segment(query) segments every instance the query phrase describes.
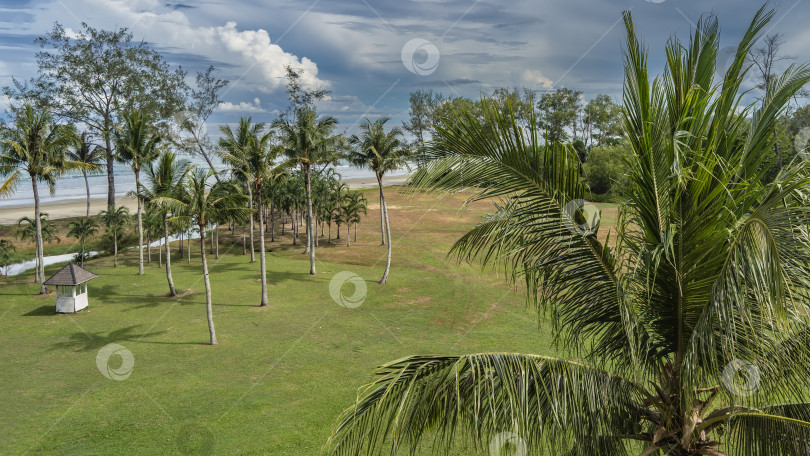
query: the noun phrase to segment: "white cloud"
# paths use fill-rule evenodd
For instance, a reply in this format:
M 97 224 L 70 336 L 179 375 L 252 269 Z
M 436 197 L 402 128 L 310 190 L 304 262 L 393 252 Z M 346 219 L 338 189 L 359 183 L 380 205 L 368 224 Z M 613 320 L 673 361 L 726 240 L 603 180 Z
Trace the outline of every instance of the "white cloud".
M 553 81 L 544 75 L 538 70 L 531 70 L 527 69 L 522 73 L 521 78 L 522 82 L 530 86 L 539 86 L 546 89 L 550 89 L 553 85 Z
M 252 103 L 244 101 L 235 104 L 231 102 L 221 102 L 216 109 L 221 112 L 228 113 L 238 112 L 239 113 L 263 113 L 268 111 L 261 107 L 260 98 L 255 98 Z
M 330 82 L 318 79 L 318 66 L 307 57 L 299 57 L 285 50 L 271 40 L 270 34 L 265 29 L 240 29 L 236 21 L 228 21 L 221 25 L 195 26 L 183 10 L 172 9 L 163 2 L 156 0 L 133 0 L 118 2 L 106 0 L 75 0 L 68 6 L 60 6 L 61 1 L 38 15 L 33 26 L 38 29 L 47 30 L 54 21 L 63 22 L 69 34 L 78 29 L 78 21 L 70 20 L 80 18 L 97 27 L 110 28 L 114 25 L 129 28 L 133 33 L 136 40 L 144 39 L 160 48 L 199 56 L 209 60 L 222 62 L 232 67 L 233 80 L 241 79 L 241 83 L 263 92 L 273 92 L 284 86 L 285 65 L 305 70 L 302 80 L 305 87 L 330 88 Z M 65 16 L 63 8 L 68 8 L 71 14 Z M 92 18 L 104 18 L 102 22 Z

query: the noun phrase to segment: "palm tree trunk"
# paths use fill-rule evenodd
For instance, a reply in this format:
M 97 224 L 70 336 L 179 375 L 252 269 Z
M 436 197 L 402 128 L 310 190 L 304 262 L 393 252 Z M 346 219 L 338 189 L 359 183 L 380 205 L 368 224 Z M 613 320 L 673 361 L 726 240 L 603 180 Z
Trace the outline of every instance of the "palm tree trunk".
M 164 238 L 165 243 L 166 263 L 166 275 L 170 290 L 170 296 L 177 296 L 177 292 L 173 280 L 171 270 L 171 261 L 170 257 L 171 255 L 169 245 L 169 236 L 167 215 L 165 213 L 163 216 Z
M 271 242 L 275 241 L 274 237 L 275 233 L 275 227 L 274 220 L 275 222 L 274 211 L 274 203 L 272 200 L 270 203 L 270 220 L 271 228 L 270 232 L 271 236 Z
M 250 240 L 250 262 L 253 263 L 255 262 L 254 231 L 254 218 L 252 213 L 249 220 Z M 247 186 L 248 190 L 249 204 L 251 211 L 254 207 L 253 201 L 253 197 L 252 188 L 249 182 Z
M 159 258 L 159 268 L 163 267 L 162 266 L 162 246 L 160 245 L 158 246 Z
M 384 203 L 383 188 L 382 184 L 381 177 L 377 177 L 379 188 L 380 208 L 380 212 L 381 234 L 382 240 L 381 245 L 385 245 L 386 241 L 385 240 L 386 235 L 384 222 L 385 217 L 384 212 Z
M 189 232 L 187 234 L 187 240 L 188 244 L 187 249 L 188 253 L 187 254 L 187 264 L 190 264 L 191 258 L 191 237 L 192 233 L 191 232 L 191 228 L 189 228 Z
M 200 236 L 201 257 L 202 261 L 203 273 L 206 297 L 206 306 L 207 318 L 210 336 L 210 345 L 217 345 L 217 341 L 213 319 L 212 306 L 212 299 L 208 268 L 205 249 L 205 243 L 204 236 Z M 204 226 L 200 226 L 201 232 L 204 232 Z
M 215 228 L 215 259 L 219 259 L 219 232 L 218 228 L 219 227 Z
M 117 229 L 113 229 L 114 250 L 114 268 L 118 267 L 117 266 L 117 260 L 118 246 Z
M 142 204 L 141 199 L 138 194 L 140 188 L 139 181 L 139 169 L 135 169 L 137 209 L 138 249 L 139 261 L 138 272 L 139 276 L 144 274 L 143 238 Z M 88 200 L 88 211 L 89 209 L 89 198 Z
M 40 211 L 38 190 L 36 176 L 30 173 L 33 189 L 35 211 L 34 215 L 36 227 L 36 233 L 35 238 L 36 246 L 37 268 L 36 275 L 40 285 L 40 294 L 44 294 L 48 292 L 47 288 L 44 284 L 44 251 L 42 233 L 42 229 L 40 217 Z
M 293 241 L 292 245 L 297 245 L 297 236 L 298 234 L 296 220 L 296 211 L 293 211 L 291 215 L 291 228 Z
M 347 242 L 346 244 L 348 248 L 350 246 L 351 238 L 351 226 L 348 222 L 347 225 Z
M 259 220 L 260 248 L 260 262 L 261 284 L 261 294 L 262 292 L 260 307 L 265 307 L 269 305 L 267 293 L 266 272 L 265 245 L 265 237 L 263 227 L 263 216 L 262 211 L 259 211 Z M 258 207 L 261 207 L 261 194 L 260 189 L 257 189 L 257 203 Z
M 85 248 L 84 236 L 82 236 L 80 243 L 81 247 L 80 260 L 80 266 L 83 267 L 83 264 Z
M 387 238 L 387 256 L 386 267 L 383 275 L 379 283 L 381 284 L 385 284 L 387 280 L 390 268 L 391 260 L 391 240 L 390 227 L 388 218 L 387 207 L 383 191 L 381 176 L 378 176 L 378 180 L 380 188 L 381 206 L 383 210 L 383 214 L 385 222 L 385 230 Z
M 82 172 L 85 184 L 86 190 L 86 218 L 89 218 L 90 214 L 90 192 L 88 178 L 86 170 L 83 169 Z
M 354 241 L 357 242 L 357 224 L 355 221 L 354 226 Z
M 313 225 L 313 220 L 312 199 L 311 190 L 310 167 L 308 163 L 305 166 L 306 191 L 307 203 L 307 218 L 308 240 L 308 245 L 310 256 L 310 275 L 316 275 L 315 262 L 315 241 L 317 234 Z
M 244 226 L 243 227 L 243 232 L 242 239 L 243 243 L 242 244 L 243 250 L 242 255 L 245 255 L 246 253 L 246 238 Z
M 331 220 L 328 224 L 328 243 L 332 244 L 331 243 Z

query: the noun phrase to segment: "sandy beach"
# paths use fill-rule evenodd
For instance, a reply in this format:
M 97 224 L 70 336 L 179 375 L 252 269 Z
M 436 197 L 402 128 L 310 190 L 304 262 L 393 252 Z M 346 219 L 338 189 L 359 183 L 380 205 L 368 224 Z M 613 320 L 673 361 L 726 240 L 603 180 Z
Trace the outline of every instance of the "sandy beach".
M 45 202 L 40 205 L 40 210 L 49 214 L 51 220 L 82 216 L 86 214 L 86 199 L 77 200 L 50 202 Z M 0 207 L 0 225 L 8 225 L 16 223 L 18 219 L 24 216 L 33 217 L 33 205 L 20 206 Z M 345 179 L 344 182 L 352 189 L 369 188 L 376 187 L 377 183 L 374 177 L 365 178 Z M 91 199 L 90 214 L 96 214 L 106 208 L 106 198 Z M 391 176 L 383 179 L 384 186 L 403 185 L 409 176 Z M 129 197 L 120 197 L 115 200 L 117 204 L 126 206 L 132 211 L 136 211 L 136 199 Z

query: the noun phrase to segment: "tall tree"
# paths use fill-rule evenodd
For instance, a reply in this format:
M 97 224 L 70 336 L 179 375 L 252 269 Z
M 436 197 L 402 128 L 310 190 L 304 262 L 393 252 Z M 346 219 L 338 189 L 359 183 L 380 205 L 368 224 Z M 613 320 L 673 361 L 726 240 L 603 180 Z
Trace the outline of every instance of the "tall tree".
M 765 182 L 760 160 L 770 153 L 769 131 L 791 96 L 810 80 L 808 66 L 789 68 L 761 105 L 740 105 L 746 54 L 773 13 L 760 10 L 743 36 L 734 60 L 720 83 L 713 81 L 719 37 L 716 18 L 702 17 L 687 44 L 673 37 L 666 47 L 666 71 L 657 78 L 651 77 L 630 14 L 626 12 L 624 126 L 632 148 L 629 201 L 621 207 L 616 241 L 606 244 L 577 202 L 584 196 L 577 157 L 568 146 L 538 147 L 540 130 L 533 126 L 526 134 L 493 106 L 486 109 L 487 123 L 465 116 L 443 126 L 432 150 L 435 161 L 418 171 L 414 181 L 444 192 L 477 187 L 473 200 L 503 196 L 494 213 L 453 245 L 458 258 L 505 264 L 514 279 L 525 280 L 529 300 L 553 320 L 553 334 L 561 349 L 573 351 L 576 360 L 528 354 L 484 353 L 459 356 L 411 356 L 381 367 L 375 380 L 342 417 L 328 445 L 329 455 L 381 454 L 383 446 L 416 448 L 424 438 L 435 435 L 444 450 L 462 433 L 483 444 L 504 430 L 516 434 L 532 454 L 720 456 L 806 455 L 810 438 L 810 406 L 808 398 L 810 303 L 805 284 L 810 270 L 810 250 L 804 229 L 810 221 L 806 195 L 810 187 L 810 165 L 802 161 L 785 168 L 774 183 Z
M 222 157 L 224 161 L 233 165 L 234 169 L 243 174 L 252 195 L 255 199 L 259 225 L 260 253 L 261 294 L 260 307 L 265 307 L 269 305 L 267 293 L 266 270 L 266 261 L 264 219 L 264 207 L 262 193 L 265 183 L 273 179 L 275 174 L 286 164 L 279 165 L 275 163 L 281 149 L 272 143 L 274 132 L 267 129 L 264 123 L 251 124 L 250 118 L 242 118 L 240 122 L 240 132 L 247 131 L 244 147 L 234 148 L 236 153 L 222 152 Z
M 86 218 L 90 217 L 90 189 L 89 185 L 88 174 L 92 172 L 100 173 L 101 171 L 96 167 L 103 161 L 103 150 L 99 147 L 92 144 L 89 139 L 89 133 L 83 132 L 79 137 L 78 141 L 67 151 L 67 158 L 70 160 L 92 166 L 97 168 L 92 169 L 88 167 L 82 167 L 81 171 L 83 176 L 86 192 Z
M 228 85 L 229 81 L 213 77 L 214 67 L 210 65 L 206 71 L 197 73 L 195 81 L 195 87 L 188 88 L 186 110 L 175 119 L 178 125 L 181 134 L 185 133 L 187 136 L 180 141 L 186 150 L 195 155 L 202 156 L 214 174 L 215 177 L 219 182 L 220 178 L 212 160 L 214 154 L 213 145 L 207 134 L 206 121 L 222 101 L 220 91 Z
M 441 93 L 432 91 L 434 89 L 419 89 L 409 93 L 409 118 L 407 122 L 403 122 L 402 128 L 414 136 L 419 152 L 415 155 L 422 156 L 422 147 L 429 138 L 430 133 L 434 117 L 434 112 L 437 106 L 443 102 L 444 97 Z
M 246 206 L 247 198 L 241 192 L 236 184 L 230 181 L 224 181 L 216 182 L 212 177 L 216 175 L 212 169 L 197 169 L 190 173 L 173 200 L 167 203 L 180 218 L 186 219 L 197 226 L 202 234 L 211 221 L 226 219 L 243 219 L 250 215 L 251 209 Z M 218 345 L 213 318 L 211 287 L 205 245 L 205 236 L 200 235 L 200 251 L 206 297 L 206 311 L 211 345 Z
M 554 92 L 544 93 L 540 96 L 537 104 L 540 118 L 540 122 L 543 126 L 545 138 L 551 145 L 566 141 L 570 137 L 567 128 L 576 124 L 577 115 L 579 107 L 579 101 L 582 94 L 580 91 L 576 91 L 566 88 L 561 88 Z
M 360 136 L 354 135 L 348 141 L 355 147 L 348 159 L 356 166 L 367 168 L 373 171 L 377 180 L 379 189 L 381 211 L 381 218 L 384 222 L 384 234 L 387 238 L 387 259 L 384 274 L 378 283 L 385 284 L 387 280 L 390 268 L 392 251 L 390 227 L 383 188 L 383 177 L 387 173 L 407 166 L 407 160 L 409 152 L 402 142 L 402 131 L 395 127 L 386 132 L 385 125 L 389 118 L 383 117 L 373 122 L 367 119 L 365 124 L 361 127 L 362 131 Z
M 599 94 L 587 103 L 584 109 L 583 125 L 585 129 L 582 136 L 585 143 L 586 148 L 591 147 L 590 140 L 595 140 L 594 147 L 617 145 L 623 133 L 621 122 L 621 106 L 614 103 L 609 95 Z
M 245 180 L 248 193 L 248 203 L 250 208 L 255 208 L 253 188 L 249 181 L 250 173 L 246 159 L 255 138 L 259 136 L 261 130 L 265 125 L 260 123 L 253 123 L 250 117 L 240 119 L 236 132 L 228 125 L 219 126 L 223 135 L 219 140 L 219 154 L 223 161 L 231 167 L 230 172 L 238 179 Z M 254 232 L 254 215 L 249 218 L 250 242 L 250 263 L 255 262 Z
M 37 111 L 30 105 L 26 105 L 16 113 L 12 127 L 2 129 L 2 148 L 0 154 L 0 175 L 7 177 L 0 187 L 0 197 L 8 197 L 13 195 L 24 174 L 31 180 L 34 202 L 34 218 L 36 226 L 36 254 L 38 262 L 37 274 L 41 294 L 48 293 L 44 283 L 44 273 L 42 231 L 40 216 L 40 203 L 38 182 L 45 182 L 53 195 L 57 179 L 66 171 L 80 169 L 93 170 L 96 166 L 65 159 L 66 152 L 69 146 L 76 142 L 76 133 L 71 127 L 54 123 L 50 113 L 46 110 Z
M 314 241 L 317 234 L 314 230 L 312 204 L 311 172 L 313 167 L 326 159 L 327 155 L 335 149 L 337 140 L 332 134 L 337 122 L 336 118 L 329 116 L 318 116 L 314 110 L 308 107 L 303 107 L 296 112 L 295 121 L 286 121 L 280 118 L 274 125 L 279 131 L 284 141 L 285 153 L 292 162 L 300 166 L 304 177 L 306 200 L 306 219 L 308 235 L 308 246 L 305 251 L 309 251 L 310 263 L 310 274 L 316 274 Z
M 135 108 L 148 112 L 153 119 L 168 119 L 173 113 L 183 110 L 184 72 L 179 69 L 172 71 L 162 56 L 145 42 L 134 42 L 132 33 L 125 28 L 110 30 L 96 29 L 83 22 L 79 30 L 70 32 L 56 22 L 52 30 L 36 40 L 42 50 L 36 54 L 38 69 L 32 89 L 37 97 L 52 106 L 55 114 L 81 124 L 101 140 L 105 153 L 108 184 L 107 204 L 114 207 L 115 195 L 113 133 L 118 125 L 120 114 Z
M 176 154 L 170 151 L 164 151 L 156 161 L 151 163 L 146 168 L 147 184 L 141 186 L 138 197 L 142 198 L 147 206 L 147 210 L 152 210 L 161 215 L 166 258 L 166 274 L 170 292 L 170 296 L 178 296 L 174 283 L 171 270 L 171 254 L 169 246 L 169 218 L 172 208 L 171 203 L 174 201 L 185 177 L 191 168 L 191 164 L 187 160 L 177 159 Z M 204 237 L 202 231 L 200 237 Z
M 121 162 L 130 164 L 135 176 L 136 194 L 140 191 L 140 173 L 143 167 L 152 163 L 159 155 L 161 150 L 160 145 L 162 139 L 152 127 L 147 116 L 139 110 L 133 110 L 123 115 L 122 127 L 114 132 L 117 159 Z M 138 275 L 144 275 L 143 237 L 142 198 L 137 198 L 137 206 L 138 256 L 139 254 Z

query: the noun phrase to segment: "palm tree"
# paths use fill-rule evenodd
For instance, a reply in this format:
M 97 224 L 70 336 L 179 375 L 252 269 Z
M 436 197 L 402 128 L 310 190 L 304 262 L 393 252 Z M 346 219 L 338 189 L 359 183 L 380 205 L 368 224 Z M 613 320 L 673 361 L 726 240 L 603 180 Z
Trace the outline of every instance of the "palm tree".
M 140 188 L 140 172 L 143 167 L 152 163 L 159 155 L 161 138 L 152 128 L 146 115 L 137 110 L 133 110 L 123 116 L 123 125 L 115 133 L 116 157 L 120 162 L 129 163 L 135 175 L 136 189 L 136 194 Z M 144 275 L 143 241 L 144 243 L 142 209 L 142 198 L 137 198 L 137 206 L 138 253 L 139 257 L 138 274 Z
M 249 176 L 247 166 L 239 160 L 236 162 L 229 162 L 229 157 L 242 157 L 246 155 L 251 143 L 255 137 L 259 136 L 259 129 L 263 128 L 264 124 L 259 123 L 251 124 L 251 117 L 240 118 L 238 129 L 234 132 L 228 124 L 220 127 L 223 137 L 218 141 L 221 149 L 220 156 L 224 162 L 230 165 L 232 174 L 237 178 L 245 181 L 248 194 L 248 203 L 250 208 L 254 208 L 253 190 L 251 186 L 247 181 Z M 254 220 L 252 216 L 249 221 L 250 229 L 250 263 L 255 262 L 254 232 Z
M 352 191 L 345 194 L 344 198 L 344 202 L 342 207 L 344 212 L 344 219 L 347 225 L 347 246 L 350 246 L 350 228 L 353 223 L 354 226 L 354 240 L 357 241 L 357 231 L 356 226 L 361 220 L 361 214 L 367 214 L 367 200 L 361 191 Z
M 332 116 L 319 117 L 315 111 L 308 107 L 298 109 L 294 122 L 278 121 L 274 124 L 280 131 L 285 143 L 286 153 L 290 160 L 300 165 L 304 175 L 307 217 L 306 221 L 308 237 L 306 252 L 310 253 L 310 274 L 315 275 L 315 234 L 313 220 L 311 176 L 312 166 L 324 161 L 335 147 L 337 138 L 331 135 L 338 121 Z
M 440 126 L 430 150 L 432 161 L 416 173 L 412 183 L 440 191 L 479 188 L 472 200 L 504 197 L 494 213 L 457 242 L 452 251 L 461 258 L 505 263 L 512 279 L 524 279 L 530 301 L 550 317 L 559 346 L 576 354 L 577 361 L 529 354 L 488 353 L 459 356 L 411 356 L 381 367 L 377 378 L 343 416 L 328 445 L 333 455 L 378 454 L 384 442 L 415 447 L 426 435 L 435 435 L 447 446 L 463 428 L 475 441 L 486 442 L 499 432 L 509 432 L 533 453 L 583 455 L 807 455 L 810 438 L 810 405 L 807 401 L 810 366 L 810 298 L 806 292 L 810 255 L 805 227 L 810 223 L 810 165 L 800 160 L 783 169 L 774 182 L 765 181 L 770 132 L 790 97 L 810 81 L 810 67 L 792 67 L 771 84 L 762 105 L 742 106 L 745 56 L 773 13 L 760 10 L 743 36 L 735 58 L 719 84 L 712 81 L 718 47 L 718 25 L 714 17 L 702 18 L 688 44 L 670 39 L 665 74 L 652 80 L 630 14 L 626 13 L 624 128 L 632 148 L 628 201 L 621 206 L 618 229 L 613 243 L 598 240 L 599 221 L 581 208 L 585 191 L 578 172 L 580 161 L 571 146 L 543 147 L 535 118 L 522 130 L 510 109 L 500 113 L 494 102 L 483 102 L 483 121 L 461 112 Z
M 247 125 L 245 129 L 249 132 L 245 144 L 233 153 L 226 151 L 221 153 L 223 160 L 231 165 L 247 178 L 248 187 L 252 188 L 251 193 L 256 202 L 256 209 L 258 214 L 260 245 L 260 252 L 261 296 L 260 307 L 265 307 L 269 305 L 267 293 L 266 272 L 266 263 L 264 217 L 264 209 L 262 193 L 265 182 L 272 180 L 275 174 L 285 167 L 286 163 L 279 165 L 275 163 L 279 150 L 271 144 L 274 132 L 270 131 L 265 132 L 265 123 L 258 123 L 251 126 L 249 118 L 240 120 L 240 133 L 243 123 Z
M 96 234 L 98 230 L 98 226 L 95 220 L 91 218 L 84 218 L 79 220 L 71 221 L 68 225 L 69 230 L 67 236 L 79 239 L 81 248 L 80 255 L 80 265 L 83 266 L 83 261 L 85 257 L 85 242 L 87 238 Z
M 83 163 L 87 165 L 98 166 L 103 160 L 105 152 L 103 148 L 93 145 L 89 140 L 89 133 L 83 132 L 73 147 L 67 151 L 67 158 L 78 163 Z M 86 218 L 90 218 L 90 191 L 88 177 L 89 173 L 96 170 L 84 167 L 80 169 L 84 179 L 86 191 Z M 95 172 L 101 172 L 100 169 Z
M 107 229 L 108 233 L 113 241 L 114 267 L 117 267 L 117 260 L 118 246 L 123 230 L 130 222 L 129 209 L 123 205 L 117 207 L 113 206 L 99 213 L 99 218 L 104 224 Z
M 17 112 L 12 128 L 3 128 L 2 133 L 2 148 L 0 154 L 0 175 L 8 176 L 0 187 L 0 197 L 7 197 L 13 195 L 23 175 L 27 174 L 31 181 L 34 200 L 34 220 L 36 224 L 36 244 L 38 264 L 36 275 L 40 285 L 40 294 L 48 293 L 45 286 L 42 236 L 40 220 L 39 195 L 38 182 L 46 182 L 52 195 L 54 193 L 56 180 L 66 171 L 77 169 L 98 169 L 94 166 L 65 159 L 66 148 L 75 143 L 76 137 L 74 130 L 68 126 L 55 124 L 49 112 L 44 110 L 38 112 L 28 103 Z
M 382 181 L 385 174 L 406 166 L 409 153 L 402 139 L 403 134 L 400 128 L 396 127 L 385 133 L 385 124 L 390 118 L 384 117 L 372 122 L 367 119 L 365 124 L 361 127 L 363 131 L 360 137 L 353 135 L 348 142 L 356 148 L 350 153 L 349 160 L 356 166 L 368 168 L 374 172 L 379 186 L 381 218 L 381 230 L 383 234 L 383 244 L 387 244 L 387 258 L 385 271 L 379 283 L 385 285 L 389 273 L 391 261 L 391 241 L 390 228 Z
M 147 204 L 147 209 L 151 209 L 160 214 L 162 220 L 166 259 L 166 274 L 171 296 L 178 296 L 173 280 L 171 270 L 171 255 L 169 245 L 169 230 L 168 221 L 171 208 L 167 203 L 175 200 L 176 194 L 191 166 L 187 160 L 178 160 L 172 151 L 164 151 L 157 160 L 145 168 L 147 177 L 147 185 L 142 184 L 138 196 Z
M 167 199 L 167 204 L 171 207 L 181 220 L 186 219 L 197 226 L 203 234 L 207 225 L 214 220 L 233 219 L 239 220 L 247 218 L 253 210 L 247 207 L 247 198 L 241 192 L 236 184 L 230 181 L 221 181 L 210 184 L 215 175 L 212 170 L 195 169 L 188 177 L 174 199 Z M 212 299 L 205 245 L 205 237 L 200 235 L 200 250 L 206 294 L 206 306 L 211 345 L 217 345 L 212 309 Z

